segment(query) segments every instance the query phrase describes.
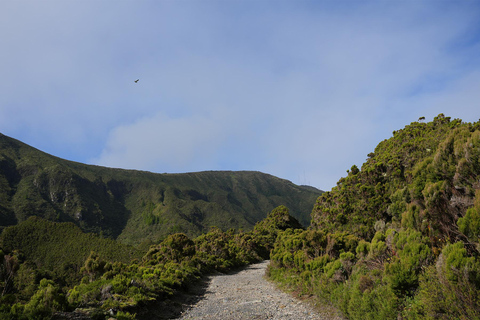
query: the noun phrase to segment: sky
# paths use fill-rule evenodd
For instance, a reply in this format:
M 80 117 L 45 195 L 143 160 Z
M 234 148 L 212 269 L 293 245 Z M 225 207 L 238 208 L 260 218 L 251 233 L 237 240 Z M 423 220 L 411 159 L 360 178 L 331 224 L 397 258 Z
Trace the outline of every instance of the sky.
M 480 120 L 480 1 L 426 0 L 330 1 L 276 0 L 151 0 L 0 0 L 0 132 L 58 157 L 89 164 L 162 173 L 177 173 L 213 170 L 255 170 L 327 191 L 355 164 L 360 167 L 378 143 L 391 137 L 393 132 L 424 116 L 428 122 L 441 113 L 470 123 Z

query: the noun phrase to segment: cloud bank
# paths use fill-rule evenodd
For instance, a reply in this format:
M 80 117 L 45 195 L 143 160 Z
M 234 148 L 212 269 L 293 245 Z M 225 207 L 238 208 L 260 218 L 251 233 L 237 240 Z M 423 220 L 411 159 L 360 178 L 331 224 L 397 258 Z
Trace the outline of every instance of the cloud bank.
M 209 1 L 146 1 L 117 3 L 81 1 L 28 2 L 8 3 L 0 15 L 0 35 L 9 49 L 0 53 L 0 69 L 5 76 L 0 82 L 0 130 L 50 153 L 74 160 L 108 166 L 163 172 L 185 172 L 205 170 L 257 170 L 328 191 L 353 164 L 360 165 L 379 142 L 390 137 L 392 132 L 423 116 L 431 119 L 440 113 L 467 121 L 477 121 L 480 75 L 480 5 L 475 3 L 366 1 L 361 3 L 319 1 L 279 2 Z

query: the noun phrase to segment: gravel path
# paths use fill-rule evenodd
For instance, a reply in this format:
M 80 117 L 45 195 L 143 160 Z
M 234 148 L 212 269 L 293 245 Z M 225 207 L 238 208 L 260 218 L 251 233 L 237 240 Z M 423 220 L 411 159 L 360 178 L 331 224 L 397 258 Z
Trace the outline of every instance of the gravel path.
M 320 311 L 316 311 L 306 303 L 294 298 L 290 295 L 279 290 L 275 285 L 264 278 L 265 271 L 269 260 L 249 266 L 244 270 L 234 274 L 212 276 L 204 296 L 178 319 L 220 319 L 224 320 L 253 319 L 309 320 L 344 319 L 336 312 L 330 308 Z

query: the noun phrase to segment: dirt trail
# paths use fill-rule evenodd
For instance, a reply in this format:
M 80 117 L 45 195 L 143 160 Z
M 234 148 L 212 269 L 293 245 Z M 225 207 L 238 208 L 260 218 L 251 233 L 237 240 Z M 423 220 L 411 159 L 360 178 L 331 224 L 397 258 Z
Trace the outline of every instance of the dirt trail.
M 276 288 L 274 284 L 264 278 L 265 271 L 269 261 L 265 261 L 250 266 L 240 272 L 233 274 L 211 276 L 207 288 L 202 297 L 185 312 L 178 319 L 216 319 L 220 320 L 259 319 L 310 320 L 344 319 L 334 310 L 330 307 L 320 311 L 316 311 L 309 305 Z

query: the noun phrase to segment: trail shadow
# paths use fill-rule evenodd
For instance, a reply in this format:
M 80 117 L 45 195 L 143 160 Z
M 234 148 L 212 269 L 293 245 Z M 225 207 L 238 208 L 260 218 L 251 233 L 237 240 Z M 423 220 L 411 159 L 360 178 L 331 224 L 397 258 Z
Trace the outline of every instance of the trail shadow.
M 157 320 L 176 319 L 183 315 L 181 314 L 193 306 L 204 297 L 205 294 L 211 281 L 211 276 L 204 276 L 199 280 L 192 283 L 182 290 L 177 292 L 171 297 L 167 299 L 152 301 L 139 310 L 135 311 L 137 314 L 137 319 L 152 320 Z
M 137 319 L 148 320 L 157 320 L 178 319 L 182 314 L 184 312 L 193 306 L 204 297 L 212 278 L 211 276 L 205 276 L 197 281 L 188 285 L 182 290 L 177 291 L 173 296 L 167 299 L 158 299 L 136 307 L 128 311 L 133 314 L 135 313 Z M 93 317 L 83 313 L 75 312 L 57 312 L 53 315 L 52 320 L 84 320 L 105 319 L 105 315 L 98 317 Z

